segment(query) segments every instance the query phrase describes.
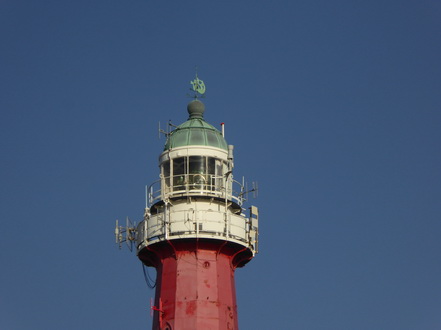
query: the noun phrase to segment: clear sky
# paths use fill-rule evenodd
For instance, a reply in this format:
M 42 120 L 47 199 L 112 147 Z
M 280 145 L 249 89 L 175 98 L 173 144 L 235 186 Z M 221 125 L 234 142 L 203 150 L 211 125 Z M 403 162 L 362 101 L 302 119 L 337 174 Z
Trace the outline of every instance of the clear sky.
M 227 142 L 235 146 L 235 177 L 259 181 L 259 197 L 251 202 L 260 209 L 260 254 L 236 275 L 240 329 L 363 330 L 441 330 L 441 2 L 437 0 L 238 1 L 6 0 L 0 1 L 0 142 L 1 148 L 0 195 L 0 329 L 148 329 L 151 325 L 149 306 L 154 293 L 145 284 L 140 261 L 126 249 L 118 250 L 113 237 L 114 221 L 129 216 L 134 222 L 142 219 L 144 204 L 144 186 L 158 179 L 158 157 L 165 141 L 158 138 L 158 121 L 180 123 L 187 119 L 188 89 L 196 66 L 207 87 L 205 120 L 216 126 L 225 121 Z

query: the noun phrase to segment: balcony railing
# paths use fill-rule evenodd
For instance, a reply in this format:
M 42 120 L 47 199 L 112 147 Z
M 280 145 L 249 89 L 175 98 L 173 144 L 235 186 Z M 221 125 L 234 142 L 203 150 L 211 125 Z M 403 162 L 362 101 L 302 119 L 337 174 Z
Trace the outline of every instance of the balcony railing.
M 218 239 L 231 241 L 242 245 L 248 248 L 255 254 L 258 250 L 258 221 L 257 208 L 253 207 L 255 214 L 251 213 L 249 219 L 244 215 L 230 213 L 226 215 L 222 212 L 215 212 L 207 210 L 201 210 L 190 212 L 186 210 L 175 211 L 169 208 L 161 208 L 161 212 L 147 217 L 137 226 L 137 247 L 139 251 L 146 246 L 152 244 L 166 240 L 196 238 Z
M 183 174 L 170 177 L 165 177 L 152 183 L 147 189 L 146 194 L 146 200 L 147 208 L 158 202 L 167 198 L 186 196 L 205 196 L 221 198 L 225 198 L 234 202 L 241 206 L 244 202 L 244 186 L 239 181 L 228 179 L 226 181 L 224 177 L 220 176 L 201 174 Z

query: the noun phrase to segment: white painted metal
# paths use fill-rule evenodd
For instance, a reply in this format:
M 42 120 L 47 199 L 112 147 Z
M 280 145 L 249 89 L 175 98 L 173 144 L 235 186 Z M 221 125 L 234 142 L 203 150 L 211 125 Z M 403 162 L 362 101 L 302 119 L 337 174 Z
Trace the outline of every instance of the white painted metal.
M 164 151 L 159 158 L 159 163 L 161 171 L 160 178 L 146 189 L 147 195 L 147 206 L 143 221 L 137 227 L 137 245 L 138 251 L 149 245 L 162 241 L 169 240 L 191 238 L 201 238 L 216 239 L 233 242 L 249 249 L 253 254 L 257 253 L 258 233 L 258 212 L 256 207 L 251 208 L 249 218 L 243 214 L 244 191 L 243 184 L 233 180 L 232 172 L 233 166 L 233 146 L 229 146 L 228 151 L 217 148 L 204 146 L 187 146 Z M 201 166 L 202 172 L 191 172 L 191 158 L 195 156 L 201 157 L 205 165 Z M 173 167 L 176 162 L 186 162 L 183 167 L 185 171 L 175 175 Z M 210 161 L 213 173 L 206 169 Z

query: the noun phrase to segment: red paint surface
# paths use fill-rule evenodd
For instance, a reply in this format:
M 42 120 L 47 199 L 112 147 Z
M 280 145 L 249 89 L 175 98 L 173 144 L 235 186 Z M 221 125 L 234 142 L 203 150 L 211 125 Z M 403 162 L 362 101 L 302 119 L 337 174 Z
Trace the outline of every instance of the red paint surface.
M 155 300 L 155 306 L 160 306 L 160 311 L 154 311 L 153 329 L 182 330 L 209 329 L 238 329 L 236 297 L 234 275 L 235 268 L 242 265 L 251 259 L 249 251 L 235 244 L 227 244 L 223 241 L 209 240 L 203 242 L 195 240 L 174 240 L 176 241 L 158 243 L 141 251 L 138 256 L 145 264 L 156 267 L 157 273 L 157 282 Z

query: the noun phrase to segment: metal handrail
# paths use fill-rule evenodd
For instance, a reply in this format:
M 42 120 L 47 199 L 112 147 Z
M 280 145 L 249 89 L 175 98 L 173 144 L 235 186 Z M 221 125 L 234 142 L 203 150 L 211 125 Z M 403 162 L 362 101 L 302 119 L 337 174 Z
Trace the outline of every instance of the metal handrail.
M 224 198 L 226 193 L 228 199 L 235 201 L 241 207 L 245 200 L 243 193 L 244 187 L 241 183 L 235 180 L 231 180 L 227 181 L 227 188 L 225 186 L 225 180 L 223 176 L 217 176 L 208 174 L 183 174 L 170 177 L 165 177 L 154 182 L 147 187 L 147 207 L 149 207 L 156 203 L 169 197 L 188 195 L 201 195 Z M 228 186 L 232 187 L 228 189 Z

